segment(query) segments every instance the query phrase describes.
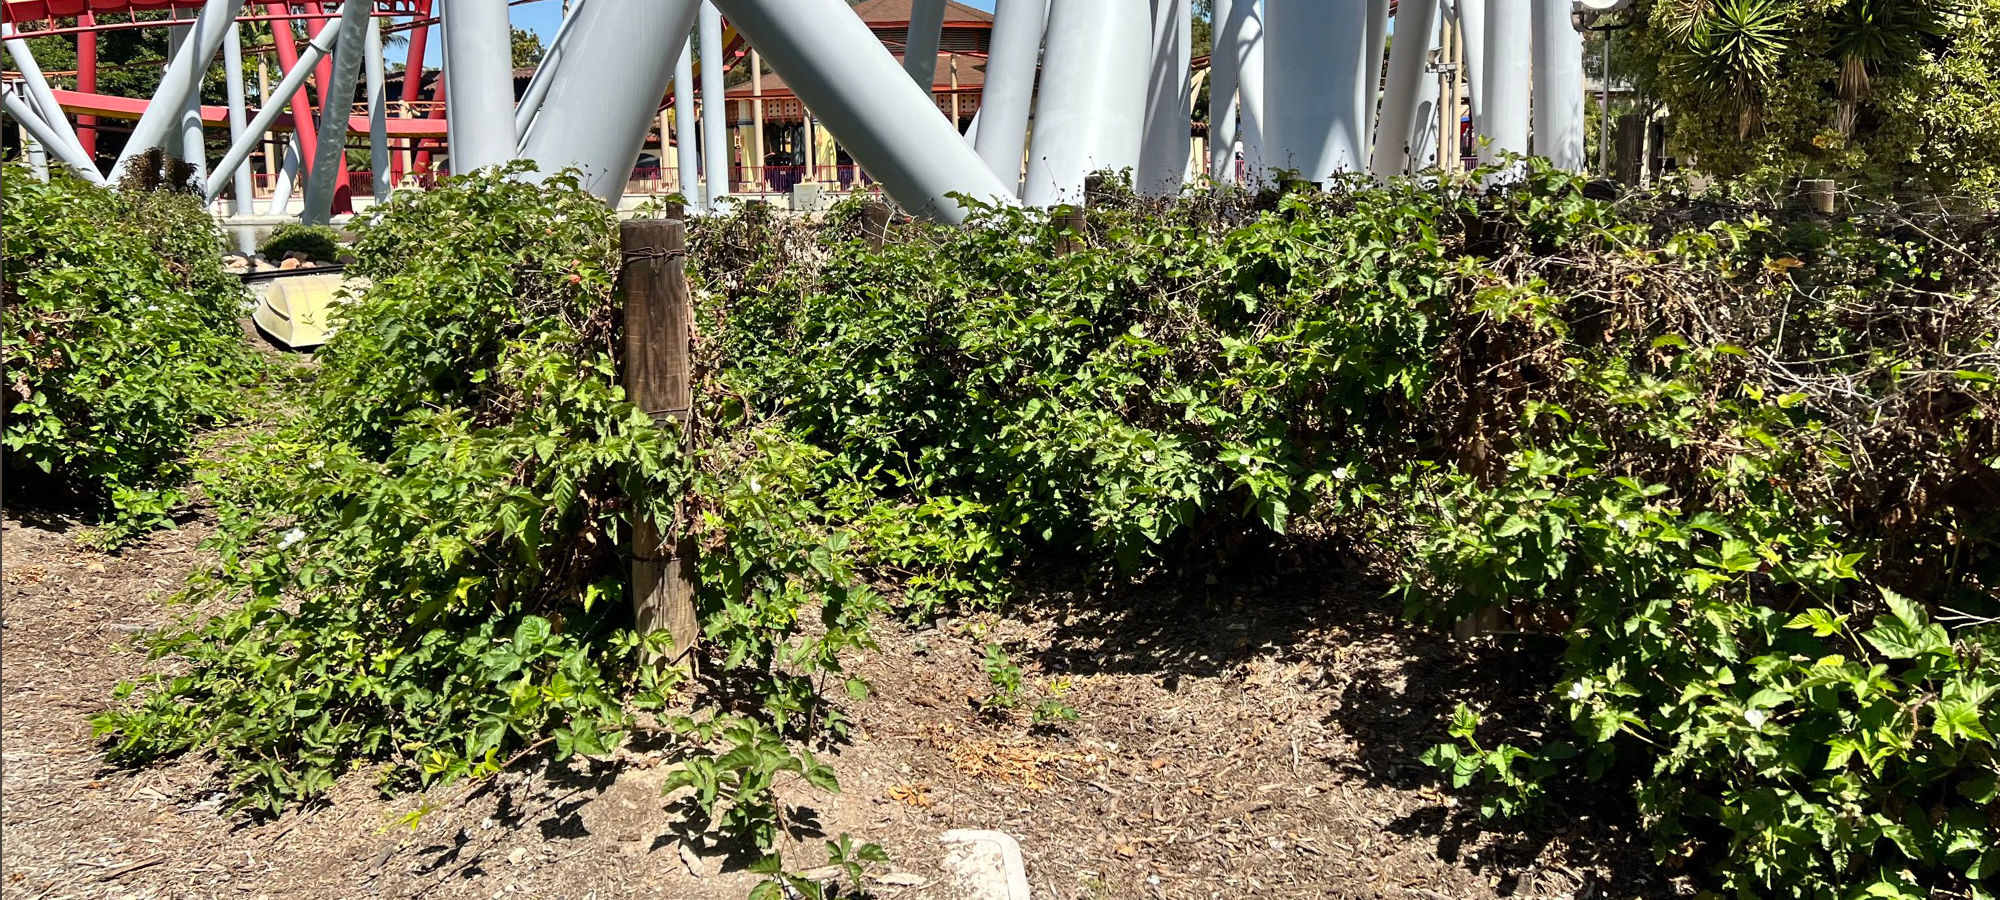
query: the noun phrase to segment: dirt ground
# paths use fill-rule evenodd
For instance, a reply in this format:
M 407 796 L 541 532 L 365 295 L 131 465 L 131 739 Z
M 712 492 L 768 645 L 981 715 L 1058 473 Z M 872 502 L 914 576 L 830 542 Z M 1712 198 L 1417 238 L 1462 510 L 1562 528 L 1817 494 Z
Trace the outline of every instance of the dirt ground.
M 1572 810 L 1543 832 L 1482 833 L 1415 761 L 1458 700 L 1525 691 L 1521 651 L 1453 643 L 1399 622 L 1377 584 L 1320 563 L 1249 579 L 1235 592 L 1188 599 L 1142 589 L 1026 601 L 1007 616 L 952 620 L 923 628 L 884 622 L 880 649 L 857 662 L 877 693 L 853 706 L 854 740 L 830 756 L 844 792 L 791 791 L 808 827 L 882 843 L 893 861 L 868 888 L 882 898 L 942 897 L 939 834 L 950 828 L 997 828 L 1019 839 L 1037 900 L 1120 898 L 1319 898 L 1666 897 L 1681 893 L 1629 833 L 1629 812 Z M 630 748 L 609 759 L 557 765 L 533 756 L 489 784 L 382 798 L 373 772 L 352 773 L 322 806 L 261 823 L 226 814 L 227 785 L 199 758 L 136 771 L 107 767 L 86 723 L 120 680 L 149 670 L 132 639 L 177 615 L 162 602 L 201 560 L 209 523 L 197 519 L 112 556 L 81 549 L 67 524 L 9 510 L 4 522 L 0 648 L 0 893 L 7 898 L 612 898 L 742 898 L 757 881 L 711 849 L 682 849 L 659 789 L 668 769 L 657 752 Z M 1025 706 L 1056 698 L 1079 713 L 1076 721 L 1034 729 L 1024 708 L 1009 720 L 980 715 L 971 701 L 990 691 L 981 664 L 985 643 L 1002 643 L 1026 672 Z M 421 806 L 430 810 L 414 829 L 398 822 Z

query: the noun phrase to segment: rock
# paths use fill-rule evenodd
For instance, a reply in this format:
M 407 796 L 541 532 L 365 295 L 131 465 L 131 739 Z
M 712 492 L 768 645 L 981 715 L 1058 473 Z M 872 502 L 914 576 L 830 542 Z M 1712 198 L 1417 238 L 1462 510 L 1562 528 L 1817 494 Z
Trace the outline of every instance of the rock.
M 351 265 L 358 262 L 358 257 L 350 253 L 342 253 L 337 258 L 336 262 L 342 265 Z
M 283 270 L 296 270 L 302 267 L 301 260 L 293 258 L 288 254 L 286 259 L 278 265 L 278 269 Z
M 232 274 L 241 274 L 251 271 L 252 263 L 250 259 L 241 255 L 232 254 L 224 257 L 223 264 L 224 270 Z
M 289 260 L 295 260 L 303 263 L 310 261 L 310 257 L 302 251 L 287 251 L 284 255 L 284 259 Z
M 251 261 L 252 272 L 265 272 L 276 271 L 278 267 L 270 262 L 262 259 L 256 259 Z

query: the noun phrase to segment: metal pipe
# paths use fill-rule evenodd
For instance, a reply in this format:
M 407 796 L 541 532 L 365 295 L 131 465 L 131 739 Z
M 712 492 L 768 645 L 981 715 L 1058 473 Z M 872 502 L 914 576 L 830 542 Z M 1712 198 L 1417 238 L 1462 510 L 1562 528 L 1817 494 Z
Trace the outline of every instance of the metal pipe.
M 365 24 L 365 48 L 363 62 L 369 120 L 370 147 L 371 193 L 378 204 L 387 200 L 392 188 L 390 176 L 391 158 L 387 121 L 386 76 L 380 20 L 371 17 Z
M 188 92 L 182 101 L 178 119 L 178 127 L 180 134 L 180 150 L 176 155 L 192 169 L 192 182 L 196 184 L 206 183 L 207 177 L 206 147 L 204 125 L 201 115 L 201 99 L 199 81 L 194 89 Z M 192 26 L 179 26 L 172 29 L 176 49 L 192 34 Z M 235 26 L 233 19 L 228 26 Z
M 712 3 L 704 1 L 698 15 L 701 70 L 700 76 L 702 163 L 706 186 L 706 202 L 711 211 L 721 212 L 724 200 L 730 195 L 731 167 L 726 120 L 726 93 L 724 75 L 721 14 Z
M 66 118 L 29 46 L 24 39 L 13 36 L 14 30 L 11 25 L 0 23 L 0 36 L 4 36 L 4 47 L 14 60 L 27 90 L 26 108 L 33 109 L 54 140 L 43 140 L 46 149 L 56 151 L 58 156 L 66 160 L 77 158 L 91 160 L 90 170 L 96 171 L 93 155 L 85 150 Z
M 1486 134 L 1488 126 L 1485 116 L 1486 75 L 1485 66 L 1487 38 L 1486 21 L 1488 15 L 1487 0 L 1455 0 L 1457 7 L 1457 17 L 1467 92 L 1467 98 L 1474 142 Z
M 232 23 L 224 47 L 225 73 L 231 146 L 243 141 L 247 130 L 247 119 L 240 24 Z M 232 174 L 233 209 L 236 214 L 247 214 L 253 197 L 252 173 L 248 167 L 239 165 Z M 210 180 L 219 183 L 222 178 L 214 178 Z
M 62 141 L 50 124 L 42 119 L 29 103 L 12 90 L 0 90 L 0 99 L 6 113 L 14 117 L 28 135 L 54 153 L 68 166 L 93 184 L 104 185 L 105 180 L 95 167 L 91 160 L 83 156 L 81 149 Z
M 134 127 L 113 171 L 122 174 L 132 158 L 145 151 L 163 146 L 170 129 L 179 121 L 189 97 L 198 97 L 203 77 L 216 56 L 245 0 L 207 0 L 192 24 L 192 33 L 175 54 L 145 111 Z
M 912 0 L 909 22 L 907 26 L 903 67 L 911 79 L 928 95 L 934 86 L 937 60 L 943 23 L 947 5 L 946 0 Z
M 886 191 L 911 213 L 957 224 L 968 214 L 952 194 L 965 194 L 979 201 L 1012 203 L 1012 194 L 937 110 L 927 92 L 897 75 L 896 61 L 844 0 L 720 0 L 736 27 L 758 48 L 855 159 L 883 184 Z M 1145 0 L 1135 0 L 1143 10 Z
M 696 22 L 698 0 L 595 0 L 574 10 L 573 49 L 551 79 L 547 99 L 521 155 L 535 162 L 540 178 L 573 166 L 581 172 L 584 186 L 597 196 L 613 204 L 621 197 L 672 76 L 681 44 L 661 40 L 662 35 L 687 34 Z
M 355 89 L 360 76 L 367 43 L 366 39 L 356 40 L 357 33 L 368 27 L 373 0 L 343 0 L 339 20 L 341 31 L 349 37 L 339 43 L 334 53 L 330 79 L 322 84 L 322 105 L 317 146 L 307 180 L 302 221 L 307 224 L 326 224 L 330 219 L 332 206 L 342 173 Z
M 1509 153 L 1526 154 L 1529 149 L 1530 104 L 1533 30 L 1530 12 L 1522 9 L 1501 10 L 1497 8 L 1489 9 L 1485 21 L 1486 35 L 1484 60 L 1485 96 L 1483 103 L 1486 142 L 1481 151 L 1481 160 L 1490 163 Z
M 1366 107 L 1366 17 L 1368 0 L 1267 0 L 1266 9 L 1269 46 L 1266 64 L 1270 77 L 1268 166 L 1292 170 L 1308 181 L 1321 182 L 1345 172 L 1360 171 L 1365 165 L 1370 118 Z
M 684 210 L 690 213 L 697 212 L 702 206 L 698 191 L 700 158 L 695 113 L 693 62 L 694 51 L 692 37 L 685 37 L 675 68 L 673 84 L 675 112 L 674 120 L 679 172 L 679 192 L 683 199 Z M 664 144 L 665 134 L 663 129 L 662 138 Z
M 1580 172 L 1585 168 L 1583 38 L 1572 24 L 1572 0 L 1535 0 L 1533 10 L 1533 144 L 1536 154 L 1549 158 L 1556 168 Z
M 582 9 L 585 0 L 578 0 L 564 16 L 547 49 L 523 93 L 523 97 L 516 109 L 514 122 L 517 135 L 517 146 L 525 145 L 530 128 L 546 97 L 552 77 L 562 58 L 567 36 Z
M 514 158 L 518 137 L 514 129 L 511 57 L 511 31 L 506 0 L 449 0 L 443 7 L 445 73 L 450 101 L 447 112 L 452 172 L 462 175 L 486 166 L 504 163 Z
M 1045 207 L 1080 201 L 1088 174 L 1102 170 L 1120 171 L 1138 166 L 1142 144 L 1151 40 L 1140 24 L 1152 21 L 1149 0 L 1054 0 L 1049 19 L 1041 90 L 1037 94 L 1034 137 L 1023 199 L 1030 206 Z
M 303 93 L 299 88 L 313 71 L 318 60 L 338 43 L 341 32 L 341 20 L 335 20 L 308 44 L 304 53 L 300 54 L 272 92 L 273 101 L 263 107 L 214 168 L 212 178 L 205 191 L 206 199 L 211 202 L 219 195 L 221 182 L 229 180 L 288 106 L 280 98 L 296 97 Z M 305 134 L 296 129 L 294 135 L 302 144 Z
M 1238 138 L 1243 148 L 1244 167 L 1251 184 L 1259 184 L 1267 180 L 1268 170 L 1266 161 L 1268 124 L 1266 108 L 1266 32 L 1263 0 L 1235 0 L 1237 8 L 1245 11 L 1237 30 L 1238 71 L 1238 109 L 1240 120 Z
M 1013 186 L 1018 195 L 1027 143 L 1027 127 L 1034 100 L 1035 86 L 1048 10 L 1048 0 L 997 0 L 981 105 L 973 124 L 976 134 L 969 133 L 980 156 L 1002 183 Z
M 283 162 L 273 185 L 273 193 L 266 206 L 266 215 L 288 215 L 291 200 L 298 177 L 303 158 L 301 136 L 294 131 L 287 142 Z
M 1385 87 L 1370 170 L 1376 177 L 1384 179 L 1409 173 L 1421 165 L 1413 166 L 1413 157 L 1419 157 L 1422 144 L 1415 137 L 1415 126 L 1427 118 L 1420 113 L 1425 85 L 1430 85 L 1434 102 L 1437 80 L 1424 70 L 1429 51 L 1435 44 L 1437 0 L 1401 0 L 1398 6 L 1396 28 L 1399 37 L 1390 48 L 1387 83 Z
M 1144 197 L 1170 197 L 1178 194 L 1185 178 L 1190 152 L 1191 98 L 1189 93 L 1191 56 L 1191 21 L 1189 0 L 1152 0 L 1152 41 L 1140 161 L 1135 174 L 1135 190 Z
M 1211 0 L 1211 46 L 1209 124 L 1209 176 L 1215 183 L 1226 184 L 1236 181 L 1235 152 L 1239 108 L 1237 96 L 1240 67 L 1240 36 L 1245 20 L 1255 8 L 1257 0 Z
M 47 153 L 42 144 L 31 135 L 24 132 L 21 139 L 25 145 L 28 164 L 33 177 L 42 182 L 47 182 L 50 177 L 50 172 Z

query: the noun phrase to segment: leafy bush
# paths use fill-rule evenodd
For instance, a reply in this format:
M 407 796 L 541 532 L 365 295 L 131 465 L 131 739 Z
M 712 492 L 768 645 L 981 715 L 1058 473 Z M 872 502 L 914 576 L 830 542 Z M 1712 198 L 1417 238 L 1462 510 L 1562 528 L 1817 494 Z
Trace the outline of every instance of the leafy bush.
M 7 169 L 1 213 L 9 268 L 0 323 L 6 386 L 5 441 L 10 479 L 41 475 L 106 507 L 112 538 L 161 524 L 180 500 L 190 442 L 198 430 L 238 413 L 241 388 L 261 371 L 238 326 L 243 290 L 220 266 L 222 238 L 197 197 L 169 191 L 112 193 L 66 176 L 42 183 L 20 169 Z
M 1285 531 L 1369 539 L 1403 578 L 1415 614 L 1451 618 L 1496 605 L 1567 642 L 1550 711 L 1576 723 L 1576 739 L 1525 746 L 1477 739 L 1478 713 L 1463 709 L 1433 758 L 1492 815 L 1533 813 L 1558 779 L 1615 778 L 1632 789 L 1666 859 L 1692 865 L 1743 894 L 1834 898 L 1865 887 L 1887 897 L 1927 884 L 1970 889 L 1992 875 L 1996 578 L 1996 406 L 1995 232 L 1990 223 L 1910 220 L 1891 210 L 1865 224 L 1772 221 L 1764 212 L 1641 200 L 1622 208 L 1586 200 L 1577 180 L 1535 166 L 1519 189 L 1482 194 L 1462 182 L 1279 196 L 1226 195 L 1160 208 L 1117 197 L 1091 214 L 1089 249 L 1059 256 L 1054 225 L 1033 213 L 989 209 L 963 230 L 910 226 L 878 253 L 846 227 L 804 236 L 748 215 L 703 233 L 697 269 L 727 296 L 704 329 L 743 405 L 780 417 L 891 519 L 855 517 L 865 560 L 925 583 L 920 605 L 1003 595 L 1015 561 L 1077 555 L 1128 568 L 1218 564 Z
M 328 226 L 287 223 L 277 227 L 259 249 L 260 255 L 268 259 L 279 259 L 289 252 L 301 252 L 310 260 L 321 262 L 334 262 L 340 254 L 337 231 Z

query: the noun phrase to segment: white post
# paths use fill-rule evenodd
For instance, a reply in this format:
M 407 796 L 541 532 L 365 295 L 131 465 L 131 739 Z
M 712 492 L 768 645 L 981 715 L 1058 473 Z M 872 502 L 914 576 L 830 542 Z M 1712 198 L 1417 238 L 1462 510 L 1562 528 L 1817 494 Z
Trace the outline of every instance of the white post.
M 907 31 L 903 67 L 912 80 L 929 95 L 933 88 L 942 27 L 947 5 L 946 0 L 912 0 L 910 18 Z
M 706 200 L 710 210 L 720 212 L 731 188 L 731 170 L 726 112 L 728 104 L 724 80 L 721 15 L 711 2 L 704 1 L 700 10 L 698 23 L 702 70 L 700 74 L 702 163 L 706 186 Z
M 1472 136 L 1475 144 L 1489 132 L 1485 112 L 1486 82 L 1487 78 L 1485 68 L 1487 36 L 1486 25 L 1488 0 L 1456 0 L 1459 29 Z
M 1396 26 L 1398 38 L 1390 49 L 1389 70 L 1370 169 L 1375 176 L 1383 179 L 1409 173 L 1418 166 L 1412 165 L 1413 157 L 1422 157 L 1421 145 L 1415 138 L 1415 127 L 1426 118 L 1420 111 L 1427 85 L 1431 87 L 1433 103 L 1437 79 L 1425 71 L 1429 51 L 1435 44 L 1437 0 L 1401 0 L 1398 7 Z
M 544 176 L 572 166 L 581 171 L 586 189 L 611 204 L 622 196 L 675 69 L 676 57 L 684 44 L 661 39 L 662 35 L 688 34 L 699 12 L 698 0 L 593 0 L 572 12 L 575 23 L 561 67 L 549 78 L 548 94 L 522 152 Z
M 1235 0 L 1236 8 L 1244 10 L 1236 37 L 1238 52 L 1238 109 L 1240 121 L 1236 139 L 1241 143 L 1245 170 L 1250 184 L 1261 184 L 1268 179 L 1267 149 L 1268 119 L 1266 108 L 1266 57 L 1264 0 Z
M 844 0 L 719 0 L 735 25 L 790 84 L 801 101 L 908 212 L 956 224 L 968 213 L 950 194 L 961 193 L 984 202 L 1011 202 L 1012 194 L 937 110 L 928 93 L 899 75 L 895 60 Z
M 1168 197 L 1177 195 L 1184 181 L 1189 154 L 1191 114 L 1190 79 L 1191 49 L 1191 20 L 1189 0 L 1152 0 L 1152 39 L 1141 160 L 1135 175 L 1135 189 L 1143 196 Z
M 175 53 L 157 89 L 130 135 L 113 171 L 121 176 L 132 158 L 148 150 L 164 146 L 171 129 L 180 124 L 191 95 L 198 102 L 201 80 L 218 52 L 245 0 L 208 0 L 192 23 L 192 32 Z
M 511 33 L 506 0 L 447 0 L 442 5 L 444 12 L 444 73 L 447 80 L 447 112 L 452 172 L 463 175 L 482 167 L 511 161 L 517 144 L 514 121 L 511 57 Z
M 233 139 L 232 146 L 212 171 L 212 177 L 205 189 L 206 199 L 211 203 L 220 194 L 221 184 L 230 179 L 284 111 L 307 77 L 312 74 L 318 62 L 337 44 L 341 31 L 342 19 L 334 19 L 301 51 L 291 71 L 285 73 L 256 116 L 241 135 Z M 289 191 L 290 178 L 296 173 L 296 162 L 288 158 L 286 164 L 292 168 L 292 176 L 280 171 L 278 175 Z M 290 146 L 297 147 L 298 139 L 294 132 Z
M 302 156 L 302 145 L 298 133 L 292 132 L 287 141 L 282 165 L 273 184 L 273 193 L 266 206 L 266 215 L 288 215 Z M 301 65 L 305 61 L 301 56 Z
M 1049 18 L 1042 84 L 1036 103 L 1034 138 L 1023 199 L 1029 206 L 1046 207 L 1081 200 L 1087 175 L 1100 170 L 1120 171 L 1137 166 L 1141 154 L 1151 41 L 1146 29 L 1137 26 L 1151 21 L 1150 0 L 1054 0 Z
M 247 130 L 244 75 L 241 47 L 241 25 L 232 21 L 224 47 L 225 73 L 231 146 L 244 141 Z M 251 170 L 239 164 L 228 177 L 218 171 L 212 182 L 231 181 L 233 190 L 232 210 L 238 215 L 249 215 L 254 193 Z
M 969 133 L 980 156 L 1002 181 L 1018 190 L 1027 143 L 1027 125 L 1032 108 L 1049 0 L 998 0 L 981 105 L 973 124 L 976 134 Z
M 1482 161 L 1489 163 L 1508 153 L 1525 154 L 1529 151 L 1530 103 L 1533 29 L 1530 11 L 1510 5 L 1504 8 L 1496 6 L 1487 11 L 1484 62 L 1485 89 L 1484 114 L 1486 119 L 1485 132 L 1489 140 L 1481 154 Z
M 699 212 L 702 206 L 699 190 L 699 166 L 700 162 L 694 104 L 693 42 L 691 37 L 685 37 L 676 65 L 673 82 L 675 113 L 675 131 L 679 172 L 679 193 L 683 196 L 685 213 L 692 214 Z
M 21 136 L 26 148 L 26 153 L 31 173 L 38 180 L 46 182 L 50 179 L 50 173 L 47 154 L 42 144 L 23 128 Z
M 371 189 L 376 203 L 386 202 L 392 189 L 390 170 L 391 160 L 387 122 L 387 104 L 385 67 L 380 22 L 371 17 L 366 26 L 364 65 L 366 93 L 370 127 Z
M 568 33 L 581 10 L 584 0 L 576 0 L 575 5 L 568 10 L 550 42 L 528 85 L 516 110 L 514 123 L 517 136 L 517 146 L 525 145 L 533 122 L 545 100 L 551 80 L 564 56 Z
M 1572 0 L 1534 0 L 1533 143 L 1536 154 L 1547 157 L 1558 169 L 1579 172 L 1585 168 L 1583 38 L 1572 24 Z
M 1366 146 L 1371 119 L 1367 111 L 1366 17 L 1368 0 L 1267 0 L 1266 9 L 1269 48 L 1266 65 L 1270 81 L 1267 166 L 1295 170 L 1307 181 L 1322 182 L 1342 172 L 1360 171 L 1367 161 Z

